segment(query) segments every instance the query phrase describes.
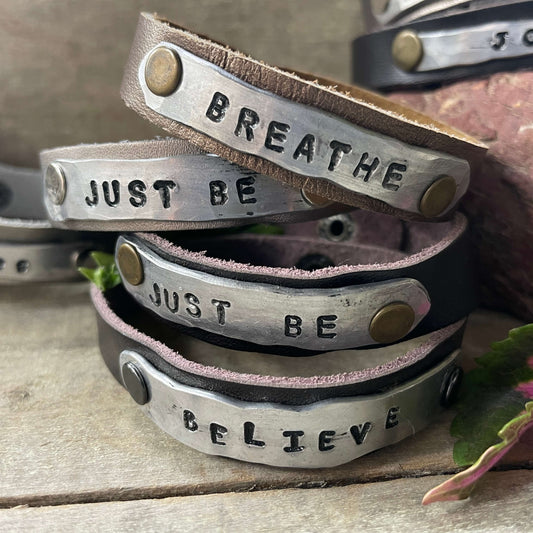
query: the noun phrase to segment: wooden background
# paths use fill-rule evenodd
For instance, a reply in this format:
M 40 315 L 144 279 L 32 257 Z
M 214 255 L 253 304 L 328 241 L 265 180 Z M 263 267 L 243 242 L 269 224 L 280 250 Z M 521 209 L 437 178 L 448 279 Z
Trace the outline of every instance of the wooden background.
M 336 469 L 309 471 L 271 468 L 203 455 L 172 440 L 145 418 L 125 391 L 110 377 L 98 353 L 94 315 L 85 284 L 0 288 L 0 531 L 23 531 L 254 531 L 530 531 L 533 479 L 531 450 L 520 446 L 481 485 L 473 498 L 465 502 L 421 507 L 423 494 L 457 469 L 451 456 L 453 442 L 448 433 L 452 412 L 415 437 Z M 22 165 L 35 165 L 39 149 L 65 144 L 144 138 L 158 133 L 122 105 L 118 92 L 122 73 L 140 9 L 156 11 L 184 25 L 272 63 L 348 81 L 350 77 L 350 41 L 363 30 L 357 0 L 1 0 L 0 11 L 0 161 Z M 469 360 L 482 353 L 491 341 L 503 338 L 516 321 L 501 315 L 481 311 L 473 316 L 464 349 Z

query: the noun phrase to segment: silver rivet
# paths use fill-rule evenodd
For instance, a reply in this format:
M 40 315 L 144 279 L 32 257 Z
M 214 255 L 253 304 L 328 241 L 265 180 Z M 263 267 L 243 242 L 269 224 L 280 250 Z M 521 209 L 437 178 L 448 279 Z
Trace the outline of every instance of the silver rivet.
M 457 366 L 454 366 L 447 371 L 444 377 L 441 388 L 441 405 L 444 407 L 448 407 L 454 403 L 457 398 L 463 375 L 463 369 Z
M 47 166 L 45 177 L 45 187 L 49 198 L 52 203 L 56 205 L 61 205 L 64 201 L 66 194 L 66 180 L 63 168 L 57 163 L 52 163 Z

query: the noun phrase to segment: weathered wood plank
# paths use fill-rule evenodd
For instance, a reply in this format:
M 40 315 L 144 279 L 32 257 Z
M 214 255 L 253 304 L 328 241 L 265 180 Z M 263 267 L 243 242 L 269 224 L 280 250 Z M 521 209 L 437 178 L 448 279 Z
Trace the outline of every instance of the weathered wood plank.
M 451 456 L 452 440 L 448 432 L 450 413 L 417 436 L 339 468 L 313 471 L 276 469 L 203 455 L 174 441 L 145 418 L 124 390 L 110 376 L 100 358 L 97 345 L 94 315 L 87 294 L 87 285 L 66 285 L 2 288 L 0 295 L 0 334 L 2 341 L 0 356 L 0 419 L 3 427 L 0 433 L 0 505 L 67 503 L 166 496 L 252 489 L 331 485 L 446 472 L 455 469 Z M 503 337 L 516 320 L 483 312 L 474 315 L 466 344 L 470 355 L 479 354 L 490 341 Z M 508 464 L 532 464 L 529 449 L 515 451 Z
M 246 493 L 232 493 L 149 500 L 33 508 L 14 508 L 0 511 L 0 530 L 5 531 L 90 531 L 107 532 L 130 531 L 214 531 L 229 532 L 252 531 L 256 533 L 273 531 L 340 532 L 363 531 L 367 533 L 380 532 L 430 531 L 434 533 L 473 531 L 484 532 L 531 532 L 531 500 L 533 496 L 533 471 L 513 471 L 502 473 L 493 473 L 481 482 L 475 494 L 470 500 L 440 504 L 423 507 L 420 502 L 424 492 L 443 480 L 443 475 L 322 489 L 300 490 L 293 489 Z
M 135 30 L 139 11 L 144 10 L 155 11 L 187 27 L 238 48 L 264 61 L 348 81 L 350 74 L 350 41 L 362 32 L 359 2 L 352 0 L 271 0 L 265 1 L 229 0 L 149 0 L 91 0 L 48 0 L 44 2 L 19 0 L 0 2 L 0 48 L 2 55 L 0 68 L 0 161 L 22 165 L 37 164 L 37 154 L 40 149 L 83 142 L 100 142 L 146 138 L 161 133 L 125 107 L 118 94 L 122 75 Z

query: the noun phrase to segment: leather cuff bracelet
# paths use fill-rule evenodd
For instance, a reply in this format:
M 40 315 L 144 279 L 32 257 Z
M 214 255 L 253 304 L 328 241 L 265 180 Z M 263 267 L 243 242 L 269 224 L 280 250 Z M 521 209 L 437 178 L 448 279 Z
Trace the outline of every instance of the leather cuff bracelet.
M 45 170 L 46 202 L 49 217 L 54 226 L 82 230 L 132 231 L 159 231 L 212 228 L 248 224 L 259 221 L 292 222 L 323 217 L 346 208 L 292 187 L 242 168 L 216 156 L 206 154 L 187 142 L 175 139 L 113 143 L 98 145 L 81 145 L 44 151 L 41 155 L 41 163 Z
M 508 5 L 522 0 L 388 0 L 381 11 L 377 9 L 372 0 L 361 2 L 362 13 L 365 20 L 365 25 L 368 31 L 375 31 L 391 26 L 402 25 L 430 17 L 434 17 L 468 11 L 479 8 L 501 5 Z
M 412 23 L 402 28 L 394 28 L 360 37 L 353 42 L 354 65 L 353 76 L 354 81 L 368 87 L 387 90 L 405 87 L 413 87 L 446 83 L 459 79 L 487 75 L 495 72 L 531 68 L 533 64 L 533 2 L 529 1 L 471 10 L 466 12 Z
M 475 276 L 469 255 L 465 218 L 458 213 L 453 221 L 440 224 L 409 223 L 407 239 L 414 243 L 409 253 L 356 243 L 331 243 L 315 238 L 245 234 L 187 241 L 185 250 L 154 234 L 121 235 L 117 242 L 116 260 L 127 290 L 144 307 L 192 335 L 230 348 L 263 351 L 287 355 L 310 355 L 319 352 L 396 342 L 412 332 L 417 335 L 440 328 L 465 317 L 476 304 Z
M 155 124 L 209 152 L 215 153 L 242 166 L 285 182 L 291 186 L 341 203 L 418 219 L 440 217 L 450 212 L 467 189 L 471 165 L 486 150 L 481 144 L 465 135 L 413 111 L 356 88 L 317 82 L 265 65 L 228 48 L 190 33 L 154 16 L 144 13 L 141 17 L 120 92 L 127 105 Z
M 120 286 L 105 294 L 92 287 L 91 295 L 97 312 L 100 347 L 105 362 L 117 380 L 124 385 L 143 410 L 157 425 L 180 441 L 203 452 L 278 466 L 312 468 L 338 465 L 409 436 L 431 422 L 438 411 L 452 399 L 460 378 L 460 370 L 454 365 L 462 332 L 462 323 L 383 350 L 395 349 L 396 356 L 389 353 L 387 362 L 357 370 L 348 370 L 355 360 L 366 360 L 341 353 L 318 356 L 330 369 L 335 369 L 335 358 L 341 356 L 337 374 L 298 376 L 249 374 L 213 366 L 210 348 L 200 341 L 185 340 L 192 352 L 209 356 L 207 366 L 181 355 L 174 348 L 180 339 L 131 302 Z M 284 358 L 283 372 L 290 372 Z M 156 331 L 157 341 L 150 337 L 151 331 Z M 241 352 L 227 356 L 242 356 Z

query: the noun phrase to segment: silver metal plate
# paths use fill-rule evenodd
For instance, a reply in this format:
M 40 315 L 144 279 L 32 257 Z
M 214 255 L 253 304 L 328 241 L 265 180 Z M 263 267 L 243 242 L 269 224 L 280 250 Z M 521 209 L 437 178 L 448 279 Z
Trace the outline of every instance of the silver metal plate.
M 77 260 L 81 253 L 89 249 L 91 244 L 73 243 L 46 243 L 30 244 L 0 243 L 0 284 L 7 284 L 27 282 L 46 282 L 64 280 L 81 279 L 76 267 Z
M 117 242 L 117 251 L 124 242 L 135 247 L 141 259 L 144 272 L 144 282 L 135 286 L 124 280 L 125 289 L 143 306 L 165 319 L 185 326 L 197 328 L 228 337 L 267 346 L 289 346 L 318 351 L 329 351 L 376 344 L 369 333 L 369 325 L 375 314 L 385 305 L 395 302 L 406 302 L 415 312 L 414 328 L 430 310 L 429 296 L 423 286 L 416 280 L 408 278 L 332 289 L 298 289 L 225 278 L 193 270 L 164 260 L 140 241 L 120 236 Z
M 304 200 L 300 191 L 280 182 L 241 168 L 216 156 L 191 154 L 154 159 L 128 160 L 101 159 L 79 160 L 59 159 L 55 161 L 63 170 L 66 180 L 66 195 L 62 205 L 56 205 L 48 195 L 46 205 L 50 219 L 56 222 L 75 221 L 102 221 L 101 229 L 116 229 L 116 221 L 131 222 L 146 221 L 146 229 L 150 229 L 150 223 L 154 221 L 193 223 L 232 221 L 244 223 L 251 223 L 260 218 L 297 212 L 315 212 L 318 219 L 324 211 L 310 205 Z M 128 230 L 139 229 L 139 224 L 134 228 L 129 224 L 122 223 L 122 229 Z
M 314 468 L 337 466 L 378 449 L 395 443 L 412 435 L 433 421 L 440 410 L 441 388 L 449 370 L 454 364 L 459 352 L 455 351 L 438 365 L 420 377 L 381 394 L 327 400 L 304 406 L 289 406 L 277 404 L 244 402 L 200 389 L 186 386 L 176 382 L 150 365 L 143 357 L 132 351 L 123 351 L 120 356 L 120 369 L 127 363 L 133 363 L 142 374 L 149 392 L 149 401 L 140 408 L 156 425 L 179 441 L 201 452 L 281 467 Z
M 505 58 L 516 58 L 533 54 L 533 20 L 495 22 L 472 27 L 464 27 L 459 29 L 428 32 L 420 32 L 419 37 L 422 42 L 424 53 L 422 60 L 415 70 L 419 72 L 437 70 L 452 67 L 472 65 Z
M 470 170 L 468 162 L 449 155 L 409 145 L 396 139 L 367 130 L 326 112 L 288 100 L 271 93 L 256 88 L 171 43 L 162 42 L 153 49 L 163 46 L 173 50 L 180 56 L 183 72 L 179 88 L 172 94 L 165 97 L 157 96 L 148 89 L 144 76 L 146 60 L 151 50 L 142 61 L 139 68 L 139 80 L 147 106 L 161 115 L 191 127 L 239 151 L 258 156 L 302 176 L 326 180 L 347 190 L 380 200 L 391 206 L 418 214 L 420 199 L 430 184 L 443 175 L 452 176 L 457 182 L 457 192 L 447 210 L 451 209 L 463 195 L 468 187 Z M 253 121 L 254 125 L 247 128 L 241 124 L 243 120 Z
M 38 170 L 15 167 L 0 164 L 0 217 L 38 220 L 39 219 L 46 219 L 46 212 L 43 199 L 43 186 L 40 172 Z

